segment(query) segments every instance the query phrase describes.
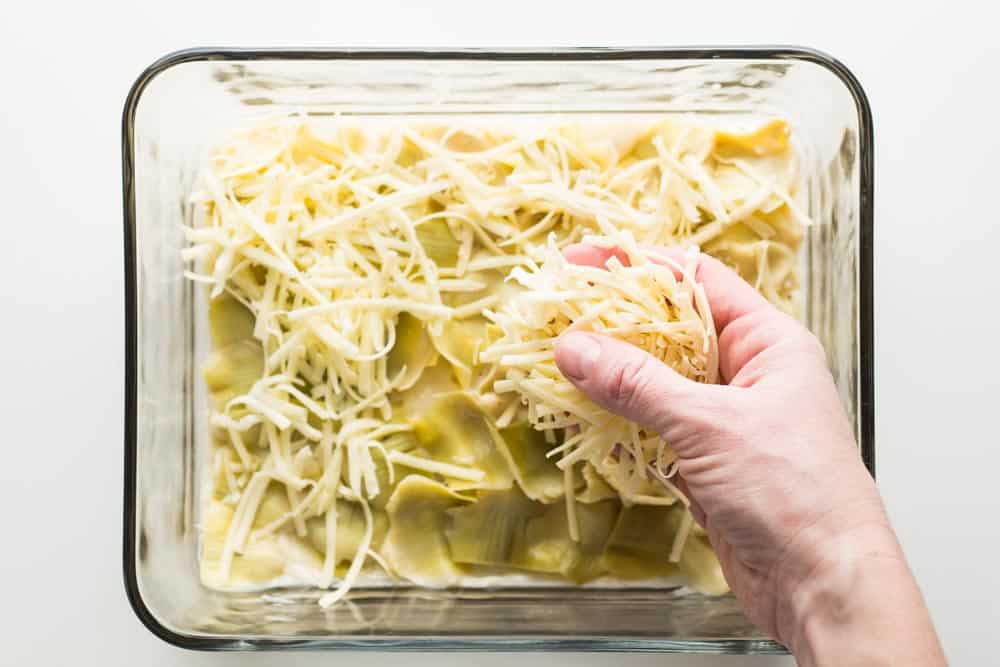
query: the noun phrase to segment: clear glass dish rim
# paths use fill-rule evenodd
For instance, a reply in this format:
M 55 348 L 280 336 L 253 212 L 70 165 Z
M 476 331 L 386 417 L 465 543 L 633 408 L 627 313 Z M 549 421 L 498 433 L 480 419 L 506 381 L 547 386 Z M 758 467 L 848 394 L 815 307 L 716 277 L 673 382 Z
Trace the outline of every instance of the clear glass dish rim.
M 137 280 L 133 138 L 136 109 L 144 90 L 155 77 L 178 64 L 202 61 L 306 60 L 525 61 L 570 62 L 648 60 L 794 60 L 821 65 L 839 79 L 854 99 L 858 115 L 859 138 L 859 226 L 858 230 L 859 302 L 859 449 L 866 468 L 875 476 L 873 269 L 874 225 L 874 152 L 872 111 L 865 91 L 852 71 L 831 55 L 805 46 L 770 46 L 597 48 L 591 47 L 548 49 L 358 49 L 296 48 L 190 48 L 169 53 L 148 66 L 134 81 L 126 98 L 122 116 L 122 166 L 125 290 L 125 368 L 123 576 L 127 597 L 134 612 L 146 628 L 169 644 L 192 650 L 284 650 L 288 649 L 410 651 L 583 651 L 736 654 L 782 654 L 788 651 L 776 642 L 756 639 L 701 640 L 636 637 L 488 637 L 396 636 L 325 639 L 271 639 L 197 636 L 179 633 L 163 625 L 146 605 L 139 588 L 135 557 L 138 546 L 136 531 L 137 375 Z

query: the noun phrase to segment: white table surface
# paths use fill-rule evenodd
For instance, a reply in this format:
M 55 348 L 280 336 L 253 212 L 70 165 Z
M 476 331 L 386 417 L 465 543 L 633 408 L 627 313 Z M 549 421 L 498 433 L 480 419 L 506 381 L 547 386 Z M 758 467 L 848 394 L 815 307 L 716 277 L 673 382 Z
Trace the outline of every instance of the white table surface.
M 185 652 L 162 643 L 137 622 L 126 601 L 121 580 L 123 381 L 123 295 L 119 123 L 123 100 L 135 75 L 167 51 L 190 46 L 494 46 L 798 44 L 824 49 L 848 63 L 866 87 L 875 110 L 877 145 L 877 442 L 880 486 L 954 664 L 986 664 L 1000 621 L 997 534 L 1000 399 L 998 251 L 1000 244 L 999 44 L 995 16 L 970 0 L 939 3 L 835 2 L 568 2 L 504 0 L 499 2 L 258 2 L 21 2 L 3 3 L 0 12 L 0 336 L 0 509 L 0 665 L 316 665 L 347 661 L 354 665 L 379 665 L 405 659 L 412 665 L 505 664 L 512 656 L 312 654 L 222 655 Z M 523 664 L 626 665 L 786 665 L 791 659 L 527 654 L 516 658 Z

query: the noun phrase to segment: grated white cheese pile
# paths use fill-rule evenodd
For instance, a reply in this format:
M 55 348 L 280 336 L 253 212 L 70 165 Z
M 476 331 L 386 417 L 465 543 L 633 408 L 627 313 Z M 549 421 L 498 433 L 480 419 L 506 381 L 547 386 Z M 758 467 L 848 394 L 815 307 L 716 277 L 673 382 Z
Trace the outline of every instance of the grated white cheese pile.
M 515 395 L 496 423 L 506 425 L 524 403 L 530 423 L 542 431 L 567 430 L 567 438 L 548 453 L 566 473 L 566 484 L 570 484 L 573 465 L 587 461 L 628 504 L 638 503 L 670 505 L 676 500 L 687 501 L 671 482 L 676 456 L 659 436 L 592 403 L 562 375 L 555 363 L 554 349 L 561 336 L 571 331 L 590 331 L 618 338 L 639 347 L 690 379 L 710 383 L 717 381 L 718 357 L 716 333 L 704 289 L 693 278 L 694 266 L 682 267 L 667 259 L 651 260 L 629 234 L 612 231 L 613 236 L 585 237 L 583 242 L 598 247 L 618 248 L 627 257 L 627 265 L 614 255 L 604 268 L 569 263 L 553 244 L 544 265 L 538 270 L 513 269 L 509 277 L 526 288 L 503 309 L 486 315 L 503 329 L 503 336 L 480 354 L 480 361 L 497 363 L 506 375 L 494 383 L 494 392 Z M 573 522 L 573 491 L 566 488 L 571 535 L 579 533 Z

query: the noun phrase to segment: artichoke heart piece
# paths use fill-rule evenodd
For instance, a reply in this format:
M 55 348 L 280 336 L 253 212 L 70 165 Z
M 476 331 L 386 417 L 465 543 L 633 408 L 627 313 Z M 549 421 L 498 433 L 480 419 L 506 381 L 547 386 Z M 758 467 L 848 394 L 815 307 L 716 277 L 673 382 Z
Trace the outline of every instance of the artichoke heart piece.
M 564 495 L 563 473 L 545 453 L 552 447 L 546 441 L 543 433 L 534 429 L 525 421 L 497 431 L 490 425 L 497 448 L 508 464 L 515 480 L 528 498 L 544 503 L 552 502 Z
M 417 163 L 424 157 L 424 152 L 409 139 L 404 139 L 401 147 L 399 153 L 396 158 L 396 164 L 405 168 L 413 167 Z
M 210 300 L 208 312 L 209 331 L 214 348 L 202 367 L 202 373 L 214 403 L 219 410 L 232 399 L 247 393 L 264 372 L 264 359 L 262 346 L 253 338 L 254 316 L 244 305 L 227 293 Z
M 708 595 L 721 595 L 727 593 L 730 589 L 722 571 L 721 565 L 715 553 L 703 538 L 692 534 L 688 538 L 680 557 L 679 566 L 687 581 L 687 585 L 695 591 Z
M 363 539 L 366 529 L 366 524 L 363 510 L 358 503 L 342 500 L 336 500 L 336 563 L 342 563 L 353 559 Z M 326 522 L 325 517 L 313 517 L 306 521 L 308 542 L 321 554 L 325 554 L 327 543 Z M 388 520 L 387 513 L 373 509 L 373 532 L 371 548 L 378 549 L 383 542 L 388 531 Z
M 412 387 L 404 391 L 393 392 L 390 398 L 393 404 L 393 416 L 402 419 L 412 421 L 423 416 L 436 401 L 439 396 L 461 390 L 452 373 L 450 364 L 443 360 L 439 360 L 435 364 L 426 368 Z
M 280 535 L 259 541 L 250 539 L 240 553 L 234 555 L 227 580 L 222 577 L 222 556 L 228 530 L 233 518 L 233 507 L 214 500 L 209 503 L 203 518 L 200 563 L 202 581 L 211 586 L 221 588 L 251 584 L 256 585 L 271 581 L 287 573 L 287 566 L 290 560 L 317 568 L 321 563 L 314 551 L 290 535 Z M 270 503 L 270 508 L 261 506 L 255 526 L 262 524 L 266 518 L 273 516 L 273 511 L 281 509 L 281 502 L 274 502 L 278 496 L 269 489 L 264 503 Z
M 508 270 L 486 269 L 465 273 L 464 278 L 482 285 L 479 289 L 464 291 L 447 292 L 442 294 L 442 298 L 445 304 L 451 307 L 456 308 L 470 304 L 491 296 L 497 296 L 502 303 L 522 289 L 515 283 L 505 281 L 509 274 Z
M 530 500 L 516 488 L 508 491 L 480 493 L 477 503 L 448 511 L 452 524 L 447 533 L 452 558 L 455 562 L 472 565 L 515 568 L 548 575 L 559 575 L 576 582 L 584 582 L 600 576 L 604 570 L 602 553 L 620 509 L 618 501 L 608 501 L 578 507 L 577 519 L 580 530 L 580 541 L 575 543 L 569 535 L 565 503 L 545 505 Z
M 270 482 L 256 511 L 252 524 L 254 529 L 260 529 L 280 519 L 291 510 L 284 484 L 276 482 Z
M 545 506 L 544 514 L 529 521 L 524 532 L 524 540 L 518 547 L 512 564 L 516 567 L 527 570 L 561 575 L 577 583 L 589 581 L 605 572 L 604 549 L 620 511 L 621 505 L 617 500 L 607 500 L 595 503 L 577 505 L 576 510 L 579 541 L 574 542 L 569 535 L 566 506 L 563 502 Z
M 223 294 L 210 300 L 208 310 L 208 316 L 209 332 L 213 343 L 216 348 L 223 348 L 229 345 L 240 341 L 253 339 L 255 320 L 253 313 L 241 303 L 228 294 Z
M 793 297 L 799 283 L 795 273 L 797 257 L 787 246 L 797 247 L 799 239 L 793 237 L 797 232 L 789 230 L 789 219 L 794 224 L 786 206 L 770 214 L 760 214 L 759 219 L 770 227 L 780 238 L 781 243 L 774 243 L 762 238 L 745 223 L 734 223 L 704 245 L 705 251 L 734 269 L 744 280 L 760 289 L 768 299 L 784 310 L 789 311 L 794 304 Z
M 290 146 L 291 157 L 294 162 L 308 162 L 314 160 L 321 164 L 325 163 L 339 165 L 343 164 L 345 156 L 343 147 L 337 144 L 326 140 L 318 135 L 307 125 L 303 124 L 298 131 L 296 139 Z
M 460 244 L 453 234 L 446 220 L 438 218 L 421 223 L 416 229 L 417 240 L 423 248 L 427 256 L 440 267 L 454 267 L 457 263 Z
M 610 575 L 629 580 L 676 576 L 681 572 L 678 564 L 669 562 L 669 556 L 674 537 L 680 526 L 684 508 L 679 506 L 664 507 L 660 506 L 635 505 L 623 509 L 619 515 L 604 551 L 604 563 Z
M 390 465 L 383 456 L 378 456 L 373 459 L 380 492 L 377 496 L 369 501 L 373 510 L 384 510 L 397 484 L 411 474 L 426 474 L 421 471 L 398 462 L 392 463 L 392 473 L 390 482 Z M 405 445 L 391 447 L 390 451 L 410 451 L 412 447 Z M 400 442 L 410 442 L 410 439 L 401 439 Z M 414 448 L 416 439 L 412 439 Z
M 513 483 L 513 477 L 507 464 L 495 444 L 491 422 L 477 402 L 466 392 L 452 392 L 439 395 L 424 413 L 410 418 L 414 433 L 421 447 L 436 461 L 481 469 L 486 475 L 483 481 L 475 483 L 475 488 L 497 490 L 510 488 Z M 460 488 L 473 488 L 463 484 Z
M 749 283 L 754 285 L 757 281 L 760 267 L 759 243 L 762 239 L 757 233 L 744 223 L 733 223 L 705 245 L 706 252 L 710 252 L 732 268 Z
M 490 372 L 492 366 L 479 363 L 478 354 L 503 335 L 503 331 L 484 316 L 481 312 L 467 312 L 461 317 L 457 317 L 443 323 L 440 334 L 433 336 L 433 343 L 440 354 L 452 364 L 454 375 L 464 389 L 479 384 Z M 495 270 L 486 270 L 467 274 L 465 278 L 483 285 L 481 289 L 448 293 L 442 298 L 445 304 L 455 309 L 465 308 L 474 303 L 486 300 L 489 308 L 498 309 L 521 291 L 521 287 L 513 281 L 506 281 L 507 272 Z
M 471 500 L 432 480 L 420 475 L 409 475 L 398 484 L 387 506 L 389 528 L 382 547 L 382 553 L 398 574 L 421 586 L 432 587 L 444 587 L 458 583 L 462 572 L 451 559 L 445 531 L 449 519 L 447 511 Z
M 743 133 L 738 133 L 719 131 L 715 134 L 714 152 L 721 157 L 757 157 L 783 155 L 788 151 L 789 146 L 790 130 L 786 122 L 780 119 L 775 119 L 751 132 Z
M 591 463 L 587 462 L 583 466 L 581 470 L 584 485 L 583 489 L 576 494 L 576 500 L 583 503 L 592 503 L 610 499 L 617 499 L 620 495 L 608 483 L 593 466 Z
M 234 507 L 213 499 L 206 505 L 204 514 L 201 519 L 200 562 L 202 576 L 203 580 L 211 577 L 220 567 L 226 535 L 234 513 Z
M 775 231 L 771 240 L 777 243 L 786 245 L 789 249 L 794 251 L 798 249 L 804 237 L 804 231 L 794 215 L 787 205 L 783 205 L 770 212 L 760 214 L 761 220 Z M 790 261 L 795 264 L 796 258 L 793 253 Z
M 264 360 L 262 347 L 256 340 L 240 340 L 215 350 L 209 356 L 202 369 L 203 376 L 216 407 L 221 410 L 232 399 L 245 394 L 251 389 L 256 381 L 262 377 L 264 369 Z
M 477 316 L 466 319 L 451 320 L 443 324 L 441 334 L 432 337 L 433 346 L 452 366 L 452 370 L 460 385 L 464 388 L 470 387 L 477 372 L 478 352 L 488 345 L 489 322 L 483 316 Z
M 493 566 L 511 566 L 514 549 L 524 541 L 524 532 L 529 520 L 542 514 L 545 507 L 531 501 L 514 488 L 508 491 L 489 491 L 480 493 L 476 502 L 470 505 L 456 508 L 448 511 L 452 524 L 446 532 L 452 557 L 456 563 Z
M 659 157 L 659 150 L 657 144 L 681 157 L 691 155 L 700 162 L 705 160 L 712 151 L 714 136 L 712 132 L 704 128 L 668 121 L 664 121 L 655 125 L 637 138 L 623 157 L 622 165 L 627 165 L 642 160 Z
M 401 312 L 396 323 L 396 341 L 387 358 L 387 373 L 392 378 L 396 378 L 401 373 L 396 385 L 396 390 L 405 390 L 413 387 L 419 379 L 424 369 L 436 363 L 438 355 L 422 321 L 409 313 Z

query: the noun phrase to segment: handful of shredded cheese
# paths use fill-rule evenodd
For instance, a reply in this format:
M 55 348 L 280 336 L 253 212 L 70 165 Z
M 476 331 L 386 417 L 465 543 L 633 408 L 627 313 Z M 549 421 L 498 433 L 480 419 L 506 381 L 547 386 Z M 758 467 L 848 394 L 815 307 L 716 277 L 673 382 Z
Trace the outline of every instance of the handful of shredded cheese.
M 527 417 L 536 430 L 548 431 L 568 429 L 573 433 L 549 452 L 561 470 L 588 460 L 626 502 L 670 503 L 677 496 L 666 481 L 671 475 L 675 456 L 656 434 L 646 433 L 634 423 L 606 411 L 589 401 L 557 368 L 553 352 L 560 336 L 573 331 L 590 331 L 612 336 L 635 345 L 692 380 L 714 384 L 718 373 L 717 337 L 703 287 L 693 280 L 693 267 L 672 266 L 670 259 L 651 260 L 627 233 L 609 237 L 585 237 L 584 242 L 599 247 L 618 247 L 626 253 L 628 265 L 613 256 L 604 269 L 570 263 L 553 244 L 546 262 L 536 271 L 514 268 L 509 277 L 525 288 L 503 311 L 486 313 L 502 330 L 504 335 L 482 353 L 479 360 L 498 364 L 505 376 L 493 384 L 497 394 L 515 393 L 527 408 Z M 506 425 L 518 411 L 518 400 L 513 400 L 496 423 Z M 669 492 L 664 499 L 663 484 Z

